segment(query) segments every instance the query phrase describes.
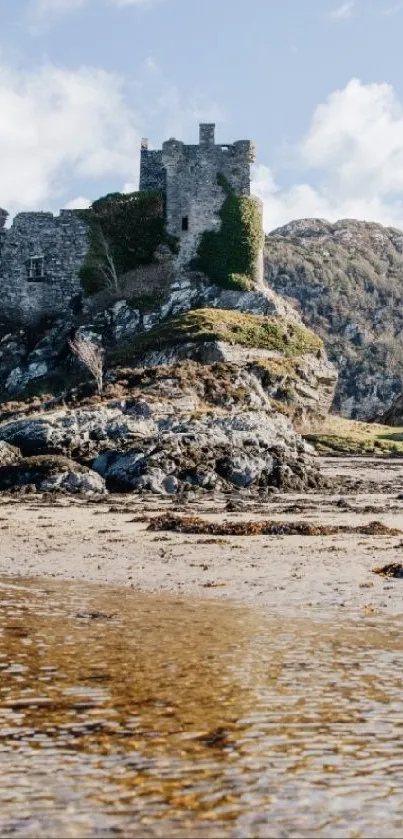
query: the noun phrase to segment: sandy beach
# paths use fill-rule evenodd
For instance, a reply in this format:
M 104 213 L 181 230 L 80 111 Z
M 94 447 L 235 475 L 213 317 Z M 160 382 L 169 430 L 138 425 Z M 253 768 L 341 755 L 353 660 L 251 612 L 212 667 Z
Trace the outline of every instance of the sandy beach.
M 225 598 L 246 604 L 254 604 L 268 613 L 326 615 L 347 614 L 351 617 L 387 612 L 396 614 L 402 611 L 402 581 L 373 574 L 374 567 L 403 560 L 403 477 L 403 460 L 337 459 L 323 459 L 322 468 L 333 481 L 333 489 L 302 495 L 278 494 L 261 504 L 248 495 L 240 497 L 237 502 L 213 499 L 208 496 L 180 505 L 159 497 L 109 496 L 98 502 L 69 497 L 3 496 L 0 502 L 1 553 L 0 573 L 123 585 L 137 590 L 214 598 Z M 290 522 L 303 521 L 313 525 L 358 527 L 374 521 L 402 531 L 402 535 L 367 535 L 360 533 L 340 533 L 316 536 L 219 536 L 150 531 L 149 523 L 163 511 L 184 515 L 197 515 L 210 522 L 267 520 Z

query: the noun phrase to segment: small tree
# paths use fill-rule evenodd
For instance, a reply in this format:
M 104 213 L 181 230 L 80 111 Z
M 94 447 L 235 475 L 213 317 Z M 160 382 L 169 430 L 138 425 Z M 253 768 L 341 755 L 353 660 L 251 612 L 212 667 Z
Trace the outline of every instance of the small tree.
M 76 336 L 73 340 L 69 341 L 69 347 L 71 351 L 87 368 L 95 379 L 98 393 L 101 397 L 103 389 L 103 378 L 104 356 L 103 349 L 89 339 L 81 336 Z

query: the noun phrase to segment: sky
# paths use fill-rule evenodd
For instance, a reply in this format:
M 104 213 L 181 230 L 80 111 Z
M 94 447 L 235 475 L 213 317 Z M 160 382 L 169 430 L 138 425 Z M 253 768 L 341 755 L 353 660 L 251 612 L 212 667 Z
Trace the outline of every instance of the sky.
M 199 121 L 217 122 L 217 142 L 253 139 L 258 157 L 253 173 L 253 191 L 264 200 L 265 229 L 269 231 L 296 218 L 360 218 L 403 228 L 403 74 L 401 70 L 403 3 L 398 0 L 0 0 L 0 205 L 10 211 L 80 207 L 109 192 L 138 189 L 140 140 L 147 136 L 155 149 L 171 136 L 193 144 L 197 142 Z

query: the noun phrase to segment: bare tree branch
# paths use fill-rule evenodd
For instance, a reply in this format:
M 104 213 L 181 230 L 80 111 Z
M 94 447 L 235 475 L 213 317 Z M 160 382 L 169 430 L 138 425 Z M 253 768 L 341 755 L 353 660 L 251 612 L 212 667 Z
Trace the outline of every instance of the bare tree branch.
M 69 341 L 69 347 L 71 351 L 87 368 L 95 379 L 97 387 L 98 394 L 102 396 L 103 386 L 104 358 L 103 349 L 89 339 L 77 335 L 73 340 Z
M 99 231 L 99 238 L 105 260 L 105 264 L 100 263 L 99 268 L 105 283 L 106 288 L 107 287 L 118 293 L 119 289 L 119 281 L 114 261 L 109 244 L 101 228 Z

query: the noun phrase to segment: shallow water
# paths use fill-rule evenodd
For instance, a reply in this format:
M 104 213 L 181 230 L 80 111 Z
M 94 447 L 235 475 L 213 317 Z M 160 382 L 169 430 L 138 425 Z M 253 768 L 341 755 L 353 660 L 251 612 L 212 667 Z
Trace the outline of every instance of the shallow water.
M 200 603 L 89 585 L 1 577 L 0 582 L 0 831 L 1 837 L 168 837 L 376 837 L 401 837 L 403 830 L 403 699 L 402 695 L 403 639 L 399 621 L 363 616 L 359 624 L 269 620 L 258 612 L 218 602 Z

